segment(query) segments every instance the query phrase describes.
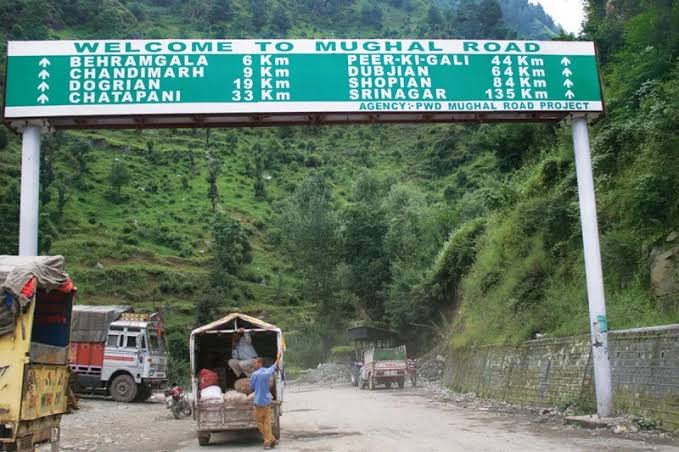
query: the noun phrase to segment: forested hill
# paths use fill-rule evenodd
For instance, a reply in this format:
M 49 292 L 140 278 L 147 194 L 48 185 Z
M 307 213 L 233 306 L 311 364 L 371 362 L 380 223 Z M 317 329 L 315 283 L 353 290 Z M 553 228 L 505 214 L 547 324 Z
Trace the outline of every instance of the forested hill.
M 556 125 L 454 125 L 298 127 L 259 129 L 81 131 L 58 133 L 46 139 L 41 156 L 40 252 L 65 254 L 83 303 L 131 303 L 142 309 L 161 309 L 169 321 L 171 350 L 181 368 L 187 330 L 232 309 L 243 311 L 274 321 L 289 332 L 290 359 L 307 366 L 322 359 L 332 345 L 344 343 L 344 329 L 356 320 L 396 328 L 411 345 L 430 339 L 451 341 L 451 345 L 524 340 L 536 333 L 559 335 L 586 332 L 588 325 L 574 167 L 569 130 Z M 610 116 L 593 127 L 592 136 L 610 323 L 613 328 L 679 321 L 677 271 L 672 259 L 677 249 L 679 162 L 676 158 L 679 87 L 677 63 L 679 7 L 668 1 L 590 0 L 584 38 L 598 41 Z M 558 32 L 552 20 L 526 0 L 265 1 L 261 0 L 0 0 L 0 42 L 10 39 L 324 37 L 402 37 L 545 38 Z M 20 166 L 20 139 L 0 126 L 0 253 L 16 253 Z
M 533 5 L 526 0 L 257 0 L 17 0 L 1 0 L 0 5 L 3 37 L 11 39 L 114 38 L 165 38 L 169 37 L 244 38 L 384 37 L 495 37 L 548 38 L 559 33 L 552 19 L 546 15 L 541 6 Z

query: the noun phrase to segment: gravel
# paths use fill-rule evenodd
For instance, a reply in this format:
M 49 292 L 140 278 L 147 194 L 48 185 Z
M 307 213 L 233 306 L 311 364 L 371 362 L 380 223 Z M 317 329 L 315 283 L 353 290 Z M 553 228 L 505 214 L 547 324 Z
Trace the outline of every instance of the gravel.
M 416 360 L 417 372 L 418 380 L 433 381 L 440 381 L 443 376 L 445 365 L 445 359 L 442 355 L 438 354 L 436 355 L 430 355 Z
M 349 365 L 340 364 L 339 363 L 320 363 L 316 369 L 308 369 L 302 372 L 295 382 L 298 383 L 317 384 L 324 385 L 341 384 L 349 382 L 351 369 Z

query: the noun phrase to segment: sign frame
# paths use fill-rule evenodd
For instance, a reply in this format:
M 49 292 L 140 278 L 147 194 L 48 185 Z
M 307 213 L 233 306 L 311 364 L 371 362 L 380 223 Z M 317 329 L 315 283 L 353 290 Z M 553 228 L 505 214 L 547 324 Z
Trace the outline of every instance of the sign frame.
M 394 124 L 465 122 L 480 123 L 511 122 L 559 122 L 572 113 L 581 113 L 591 120 L 606 116 L 606 106 L 603 93 L 603 80 L 599 68 L 598 53 L 595 42 L 575 41 L 580 45 L 592 45 L 597 71 L 598 88 L 601 105 L 601 111 L 551 110 L 446 111 L 434 110 L 399 111 L 379 110 L 349 111 L 338 109 L 331 111 L 284 111 L 276 112 L 256 110 L 226 113 L 150 113 L 53 115 L 7 115 L 7 95 L 3 96 L 3 121 L 8 127 L 17 130 L 29 122 L 44 120 L 54 129 L 188 128 L 199 127 L 257 127 L 299 125 L 373 124 L 377 123 Z M 400 39 L 350 40 L 335 40 L 313 39 L 309 40 L 274 40 L 260 41 L 275 44 L 283 42 L 304 43 L 360 41 L 383 44 L 387 42 L 449 43 L 476 43 L 481 46 L 494 42 L 506 47 L 512 43 L 541 43 L 536 41 L 442 40 L 404 40 Z M 88 41 L 53 41 L 62 45 L 69 43 L 113 43 L 158 42 L 226 42 L 239 44 L 256 42 L 253 40 L 148 40 L 144 41 L 126 40 L 92 40 Z M 5 58 L 5 89 L 8 89 L 9 61 L 9 50 Z M 542 43 L 565 43 L 570 41 L 543 41 Z M 142 104 L 126 104 L 132 110 Z M 24 45 L 32 42 L 15 41 Z M 243 105 L 256 106 L 257 102 Z M 517 55 L 505 52 L 500 55 Z

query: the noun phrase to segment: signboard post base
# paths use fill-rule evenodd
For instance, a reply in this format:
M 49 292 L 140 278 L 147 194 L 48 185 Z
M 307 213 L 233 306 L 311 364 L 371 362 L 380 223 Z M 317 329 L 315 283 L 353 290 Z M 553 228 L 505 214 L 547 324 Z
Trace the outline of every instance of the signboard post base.
M 606 314 L 603 279 L 600 250 L 595 197 L 587 119 L 584 115 L 572 115 L 572 126 L 581 222 L 590 321 L 592 348 L 592 358 L 594 374 L 595 392 L 597 404 L 597 413 L 599 417 L 610 417 L 613 411 L 612 386 L 610 365 L 608 353 L 608 325 Z
M 38 254 L 39 195 L 41 129 L 40 125 L 28 124 L 22 129 L 22 158 L 21 181 L 20 207 L 19 256 L 34 256 Z

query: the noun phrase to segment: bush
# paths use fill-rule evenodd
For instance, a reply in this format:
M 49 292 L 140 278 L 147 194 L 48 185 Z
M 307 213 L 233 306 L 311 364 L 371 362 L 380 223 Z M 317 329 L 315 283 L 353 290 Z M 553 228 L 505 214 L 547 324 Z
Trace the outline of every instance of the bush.
M 244 265 L 252 262 L 252 249 L 247 234 L 238 220 L 229 217 L 222 213 L 217 213 L 212 222 L 212 234 L 214 242 L 216 272 L 225 271 L 234 275 Z
M 0 125 L 0 150 L 2 150 L 6 148 L 8 144 L 9 139 L 8 138 L 7 131 L 5 127 Z

